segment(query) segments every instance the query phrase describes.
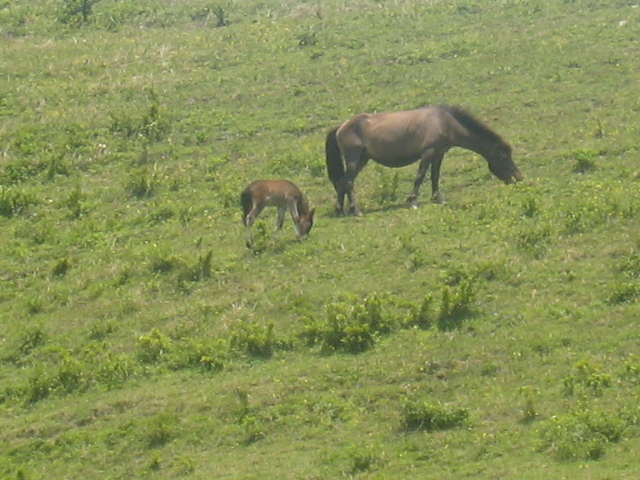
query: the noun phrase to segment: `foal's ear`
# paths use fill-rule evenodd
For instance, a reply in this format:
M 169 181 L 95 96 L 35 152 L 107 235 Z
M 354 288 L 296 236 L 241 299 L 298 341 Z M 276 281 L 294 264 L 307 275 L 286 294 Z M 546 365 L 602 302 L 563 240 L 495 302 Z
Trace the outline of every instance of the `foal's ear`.
M 314 208 L 311 209 L 309 213 L 309 218 L 313 218 L 316 210 L 315 206 Z

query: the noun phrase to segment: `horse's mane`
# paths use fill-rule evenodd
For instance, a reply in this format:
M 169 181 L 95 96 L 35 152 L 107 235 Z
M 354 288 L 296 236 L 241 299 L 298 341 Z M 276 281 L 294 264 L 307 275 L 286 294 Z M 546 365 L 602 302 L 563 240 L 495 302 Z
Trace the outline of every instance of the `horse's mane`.
M 487 125 L 481 121 L 464 109 L 458 106 L 444 105 L 439 106 L 449 113 L 465 127 L 470 131 L 476 134 L 498 143 L 508 146 L 507 142 L 497 133 Z

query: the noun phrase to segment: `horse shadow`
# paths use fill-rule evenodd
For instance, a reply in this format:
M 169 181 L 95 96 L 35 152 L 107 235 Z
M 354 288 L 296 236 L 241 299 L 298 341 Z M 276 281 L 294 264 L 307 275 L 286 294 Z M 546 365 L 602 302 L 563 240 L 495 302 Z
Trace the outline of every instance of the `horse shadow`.
M 392 212 L 400 210 L 419 210 L 425 206 L 431 204 L 435 205 L 446 206 L 447 204 L 443 202 L 432 202 L 416 207 L 412 207 L 408 202 L 379 205 L 371 207 L 365 206 L 364 210 L 367 214 Z M 354 216 L 351 214 L 345 214 L 335 210 L 327 212 L 323 216 L 323 218 L 344 218 Z

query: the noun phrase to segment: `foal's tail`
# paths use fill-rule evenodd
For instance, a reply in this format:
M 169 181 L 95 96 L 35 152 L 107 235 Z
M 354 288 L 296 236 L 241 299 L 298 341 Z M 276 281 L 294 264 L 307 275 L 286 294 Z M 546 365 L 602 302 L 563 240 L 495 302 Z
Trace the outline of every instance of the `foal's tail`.
M 340 149 L 337 142 L 336 133 L 339 127 L 336 127 L 328 132 L 325 143 L 326 163 L 329 178 L 337 190 L 337 184 L 345 173 L 345 169 Z
M 246 189 L 242 191 L 240 200 L 243 208 L 243 216 L 242 220 L 244 225 L 247 226 L 247 216 L 253 207 L 253 197 L 248 187 Z

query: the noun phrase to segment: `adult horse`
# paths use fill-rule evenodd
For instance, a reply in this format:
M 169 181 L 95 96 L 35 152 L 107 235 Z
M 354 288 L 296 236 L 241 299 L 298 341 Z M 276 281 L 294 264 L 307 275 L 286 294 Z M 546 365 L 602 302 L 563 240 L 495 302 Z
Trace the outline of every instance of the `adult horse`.
M 477 153 L 485 158 L 492 173 L 506 183 L 520 181 L 522 176 L 512 159 L 512 148 L 495 131 L 459 106 L 427 106 L 416 110 L 370 114 L 366 113 L 360 114 L 348 120 L 328 133 L 325 146 L 328 175 L 337 192 L 337 202 L 336 211 L 343 214 L 345 195 L 349 199 L 351 213 L 361 215 L 356 199 L 354 184 L 356 177 L 370 159 L 384 166 L 395 168 L 405 166 L 420 161 L 412 192 L 408 199 L 412 207 L 416 208 L 420 187 L 429 168 L 431 172 L 432 200 L 439 203 L 443 201 L 439 189 L 439 179 L 442 160 L 446 152 L 453 147 L 461 147 Z

